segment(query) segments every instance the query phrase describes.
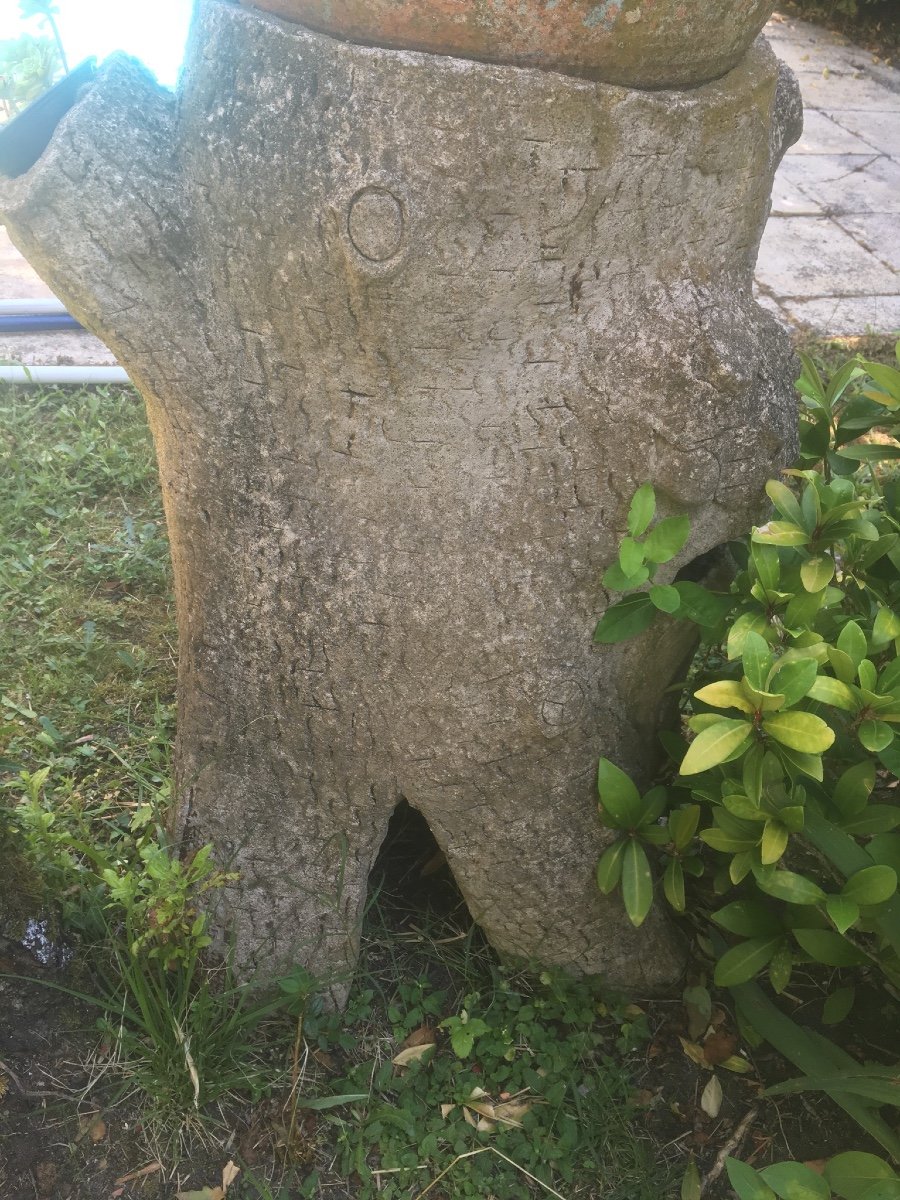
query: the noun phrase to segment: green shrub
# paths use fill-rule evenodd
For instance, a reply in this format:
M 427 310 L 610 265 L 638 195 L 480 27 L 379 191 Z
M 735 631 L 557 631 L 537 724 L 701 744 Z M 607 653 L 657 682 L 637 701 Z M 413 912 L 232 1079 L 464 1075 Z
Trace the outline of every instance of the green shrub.
M 619 835 L 600 859 L 596 881 L 605 894 L 620 887 L 626 909 L 635 926 L 646 918 L 661 879 L 661 891 L 676 912 L 693 908 L 687 885 L 696 877 L 715 899 L 711 915 L 718 955 L 714 982 L 732 988 L 740 1016 L 804 1071 L 805 1078 L 781 1089 L 814 1087 L 828 1092 L 895 1157 L 900 1157 L 900 1139 L 877 1112 L 882 1104 L 900 1105 L 896 1066 L 858 1065 L 836 1046 L 793 1023 L 752 980 L 765 973 L 775 994 L 785 992 L 797 964 L 820 964 L 843 973 L 829 1001 L 831 1019 L 845 1019 L 853 1005 L 853 980 L 860 971 L 879 975 L 888 987 L 900 986 L 900 811 L 890 784 L 900 773 L 900 500 L 899 480 L 883 465 L 900 459 L 893 416 L 900 405 L 900 370 L 874 362 L 850 360 L 826 382 L 806 357 L 798 387 L 803 404 L 800 459 L 785 477 L 766 484 L 774 517 L 730 548 L 737 570 L 729 592 L 714 593 L 695 583 L 652 584 L 656 571 L 679 552 L 688 535 L 686 519 L 670 517 L 654 526 L 654 491 L 645 484 L 634 497 L 617 563 L 605 574 L 605 585 L 634 591 L 607 611 L 594 634 L 598 643 L 621 641 L 667 615 L 697 623 L 705 647 L 686 699 L 685 723 L 691 741 L 670 733 L 665 740 L 676 771 L 667 786 L 655 786 L 642 796 L 630 778 L 606 759 L 599 764 L 600 817 Z

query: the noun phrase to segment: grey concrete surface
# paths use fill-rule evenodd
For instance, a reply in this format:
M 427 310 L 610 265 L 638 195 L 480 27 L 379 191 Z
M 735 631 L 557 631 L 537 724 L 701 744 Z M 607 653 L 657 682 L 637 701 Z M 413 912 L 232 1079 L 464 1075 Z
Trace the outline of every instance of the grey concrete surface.
M 777 54 L 796 72 L 805 104 L 805 128 L 801 140 L 788 152 L 776 176 L 771 215 L 763 238 L 756 275 L 758 299 L 790 324 L 833 335 L 900 332 L 900 72 L 882 64 L 869 52 L 824 29 L 793 18 L 775 16 L 765 30 Z

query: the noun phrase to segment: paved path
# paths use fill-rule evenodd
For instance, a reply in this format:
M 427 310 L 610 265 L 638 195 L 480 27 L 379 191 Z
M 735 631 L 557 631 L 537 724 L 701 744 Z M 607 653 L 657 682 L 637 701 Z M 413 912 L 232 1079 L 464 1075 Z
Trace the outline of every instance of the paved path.
M 762 242 L 757 273 L 758 298 L 787 322 L 831 335 L 900 332 L 900 71 L 879 65 L 872 54 L 817 26 L 792 18 L 775 16 L 766 29 L 777 53 L 797 72 L 806 109 L 804 136 L 786 157 L 776 177 L 771 215 Z M 58 333 L 41 335 L 0 335 L 0 359 L 29 363 L 107 364 L 114 361 L 108 349 L 88 334 Z M 0 299 L 51 294 L 10 244 L 0 226 Z
M 802 139 L 788 152 L 776 177 L 771 214 L 761 245 L 757 276 L 760 300 L 791 323 L 833 335 L 900 331 L 900 71 L 878 65 L 872 54 L 815 25 L 795 19 L 775 17 L 765 29 L 776 52 L 797 73 L 806 109 Z

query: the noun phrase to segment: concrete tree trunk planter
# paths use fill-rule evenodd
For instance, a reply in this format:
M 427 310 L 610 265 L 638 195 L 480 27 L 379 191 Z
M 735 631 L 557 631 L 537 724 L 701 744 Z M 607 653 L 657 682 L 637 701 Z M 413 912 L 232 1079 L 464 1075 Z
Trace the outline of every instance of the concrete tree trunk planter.
M 399 799 L 423 811 L 477 919 L 500 952 L 603 974 L 618 985 L 661 986 L 678 976 L 679 952 L 662 920 L 635 931 L 591 879 L 605 836 L 595 815 L 593 776 L 600 753 L 639 773 L 649 767 L 665 690 L 689 651 L 689 634 L 673 621 L 627 647 L 592 649 L 591 630 L 610 599 L 600 587 L 635 487 L 650 478 L 669 510 L 689 510 L 694 530 L 685 561 L 740 533 L 759 512 L 762 481 L 793 453 L 792 363 L 785 334 L 750 298 L 751 274 L 776 162 L 799 127 L 796 87 L 761 41 L 723 78 L 688 91 L 640 92 L 548 71 L 351 44 L 223 0 L 201 0 L 177 99 L 158 89 L 134 62 L 114 59 L 64 120 L 37 165 L 0 189 L 0 204 L 13 238 L 76 315 L 110 344 L 145 396 L 157 447 L 174 559 L 180 639 L 177 819 L 186 849 L 210 840 L 241 881 L 222 895 L 214 919 L 245 972 L 271 976 L 298 960 L 327 975 L 352 965 L 370 868 Z

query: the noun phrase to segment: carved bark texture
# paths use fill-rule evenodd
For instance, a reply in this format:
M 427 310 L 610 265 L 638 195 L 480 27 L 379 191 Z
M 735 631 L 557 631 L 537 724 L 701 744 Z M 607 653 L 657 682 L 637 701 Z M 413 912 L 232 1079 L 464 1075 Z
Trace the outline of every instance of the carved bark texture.
M 37 166 L 1 190 L 12 237 L 79 318 L 108 342 L 145 396 L 158 451 L 174 560 L 180 637 L 178 784 L 185 846 L 210 840 L 241 881 L 222 895 L 215 921 L 246 971 L 272 975 L 298 959 L 324 974 L 352 965 L 370 867 L 401 796 L 424 813 L 477 919 L 500 952 L 603 974 L 620 985 L 661 986 L 677 976 L 680 951 L 660 919 L 638 932 L 594 889 L 593 868 L 606 836 L 596 817 L 593 774 L 600 753 L 639 773 L 650 768 L 663 693 L 690 647 L 674 621 L 627 647 L 592 649 L 590 632 L 609 599 L 598 580 L 614 554 L 632 490 L 650 478 L 670 511 L 688 509 L 694 530 L 684 561 L 743 531 L 760 512 L 761 482 L 793 453 L 792 363 L 785 334 L 751 299 L 751 274 L 776 162 L 800 126 L 795 85 L 761 40 L 726 78 L 689 92 L 637 92 L 552 73 L 350 45 L 221 0 L 201 2 L 177 99 L 158 89 L 135 62 L 116 59 L 64 120 Z

